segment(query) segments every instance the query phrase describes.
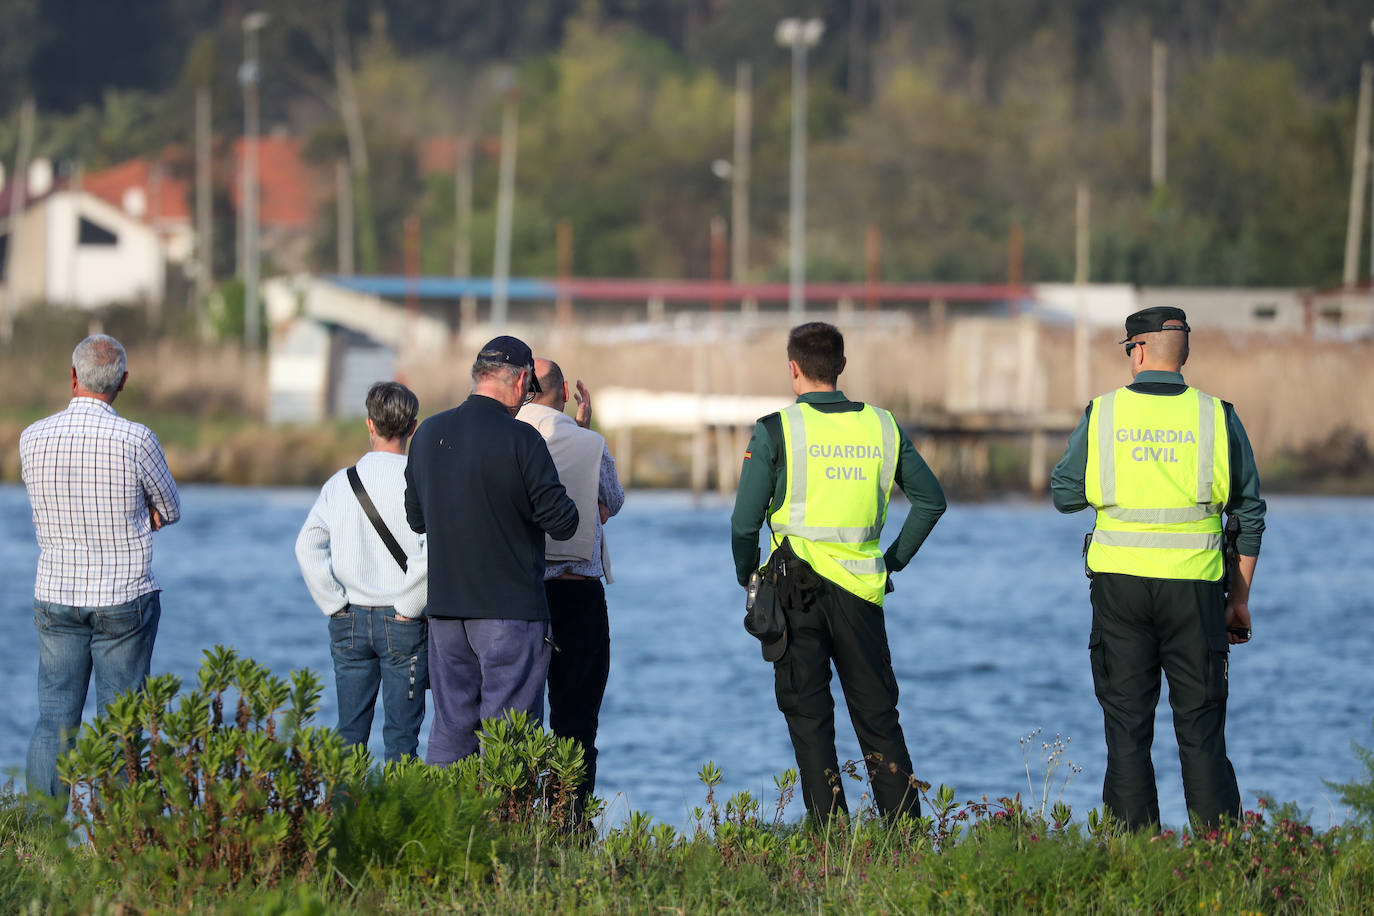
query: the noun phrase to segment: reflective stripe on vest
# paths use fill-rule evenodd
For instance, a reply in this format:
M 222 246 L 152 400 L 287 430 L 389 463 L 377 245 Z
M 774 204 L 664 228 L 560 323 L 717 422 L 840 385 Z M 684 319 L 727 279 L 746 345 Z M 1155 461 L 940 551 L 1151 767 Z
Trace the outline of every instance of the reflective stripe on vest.
M 826 413 L 800 402 L 781 411 L 787 479 L 782 503 L 770 516 L 775 548 L 784 537 L 791 537 L 793 550 L 819 574 L 868 601 L 881 605 L 887 572 L 878 544 L 896 471 L 899 443 L 897 426 L 890 412 L 867 405 L 860 410 Z
M 1191 387 L 1178 396 L 1147 395 L 1123 388 L 1094 400 L 1090 422 L 1085 490 L 1089 502 L 1099 511 L 1088 555 L 1088 567 L 1097 572 L 1115 572 L 1158 578 L 1217 580 L 1223 571 L 1220 514 L 1229 496 L 1229 445 L 1221 401 Z

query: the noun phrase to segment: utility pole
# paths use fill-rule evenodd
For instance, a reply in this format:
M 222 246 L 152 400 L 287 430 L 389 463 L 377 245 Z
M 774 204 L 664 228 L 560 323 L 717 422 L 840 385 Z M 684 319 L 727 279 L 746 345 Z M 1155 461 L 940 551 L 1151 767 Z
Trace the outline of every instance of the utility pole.
M 250 364 L 256 358 L 261 338 L 258 293 L 260 255 L 258 235 L 258 139 L 260 130 L 259 94 L 260 72 L 258 49 L 258 33 L 268 20 L 268 14 L 259 11 L 247 14 L 241 22 L 245 37 L 245 60 L 240 72 L 240 81 L 245 91 L 245 134 L 242 213 L 243 224 L 244 340 Z
M 196 176 L 196 235 L 197 265 L 194 314 L 197 328 L 201 329 L 204 306 L 213 288 L 213 209 L 211 163 L 211 97 L 209 86 L 200 86 L 196 94 L 196 127 L 195 150 Z
M 560 286 L 555 305 L 555 324 L 560 333 L 565 334 L 571 329 L 573 322 L 573 304 L 564 284 L 571 279 L 573 268 L 573 236 L 572 225 L 568 219 L 559 219 L 556 225 L 556 249 L 557 271 Z
M 354 221 L 354 208 L 352 180 L 348 163 L 342 158 L 336 161 L 335 174 L 336 181 L 337 235 L 336 245 L 337 269 L 341 276 L 349 276 L 355 274 Z
M 18 310 L 18 286 L 16 279 L 20 254 L 19 235 L 27 197 L 28 175 L 28 164 L 33 138 L 36 113 L 34 99 L 28 96 L 22 104 L 20 112 L 19 133 L 15 172 L 11 180 L 13 187 L 10 197 L 10 210 L 7 222 L 8 231 L 7 250 L 3 280 L 3 288 L 0 292 L 0 344 L 9 344 L 13 337 L 13 316 Z
M 734 143 L 731 177 L 731 224 L 731 278 L 736 285 L 746 281 L 748 271 L 749 245 L 749 194 L 752 112 L 752 66 L 747 62 L 740 61 L 737 65 L 736 73 Z
M 516 164 L 518 125 L 518 90 L 515 85 L 514 74 L 505 69 L 500 76 L 503 99 L 502 132 L 500 154 L 495 247 L 493 271 L 491 322 L 499 331 L 507 322 L 507 306 L 514 197 L 514 175 Z
M 1086 182 L 1079 181 L 1077 188 L 1076 213 L 1076 268 L 1075 272 L 1076 298 L 1074 337 L 1074 360 L 1075 398 L 1078 404 L 1086 404 L 1091 398 L 1089 335 L 1086 296 L 1090 273 L 1089 261 L 1090 253 L 1090 193 Z
M 471 273 L 471 232 L 473 197 L 473 174 L 472 163 L 473 145 L 470 133 L 465 127 L 457 145 L 455 163 L 455 213 L 454 276 L 467 278 Z
M 1343 277 L 1344 286 L 1352 289 L 1358 278 L 1360 238 L 1363 225 L 1363 212 L 1364 184 L 1369 167 L 1369 133 L 1371 94 L 1371 85 L 1374 81 L 1374 64 L 1365 61 L 1361 70 L 1361 85 L 1358 102 L 1348 222 Z
M 790 218 L 789 320 L 797 324 L 803 319 L 805 311 L 804 283 L 805 279 L 806 106 L 806 51 L 817 44 L 824 30 L 824 23 L 819 19 L 802 20 L 791 18 L 779 21 L 775 34 L 777 43 L 792 50 L 792 99 L 791 176 L 789 202 Z
M 1152 187 L 1157 188 L 1166 185 L 1167 151 L 1167 101 L 1166 88 L 1167 66 L 1167 47 L 1164 42 L 1156 39 L 1152 43 L 1151 168 Z

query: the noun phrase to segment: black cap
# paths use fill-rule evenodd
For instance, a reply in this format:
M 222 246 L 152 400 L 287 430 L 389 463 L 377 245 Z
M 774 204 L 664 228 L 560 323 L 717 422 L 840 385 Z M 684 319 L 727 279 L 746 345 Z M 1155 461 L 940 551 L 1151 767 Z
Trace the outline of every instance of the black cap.
M 516 337 L 503 335 L 492 339 L 482 347 L 477 356 L 478 360 L 501 362 L 522 369 L 530 369 L 530 386 L 534 392 L 543 393 L 532 367 L 534 359 L 530 347 Z
M 1182 328 L 1169 328 L 1172 330 L 1191 331 L 1186 321 L 1186 315 L 1183 310 L 1175 307 L 1157 306 L 1138 311 L 1128 316 L 1125 322 L 1126 339 L 1118 343 L 1124 344 L 1137 335 L 1165 330 L 1165 323 L 1169 321 L 1178 321 L 1183 323 Z

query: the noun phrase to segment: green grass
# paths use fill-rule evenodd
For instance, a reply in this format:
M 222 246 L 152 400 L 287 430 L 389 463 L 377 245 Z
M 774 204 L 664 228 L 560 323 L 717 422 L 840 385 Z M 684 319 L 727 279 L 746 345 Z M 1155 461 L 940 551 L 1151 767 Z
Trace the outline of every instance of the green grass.
M 929 832 L 918 827 L 893 828 L 865 816 L 822 837 L 801 826 L 729 820 L 713 830 L 707 821 L 684 836 L 639 818 L 588 844 L 536 822 L 499 824 L 489 868 L 479 878 L 455 872 L 420 872 L 401 862 L 376 861 L 362 872 L 338 867 L 338 855 L 326 855 L 315 875 L 270 887 L 204 882 L 195 888 L 134 864 L 118 871 L 106 867 L 83 845 L 53 848 L 41 820 L 23 815 L 21 798 L 0 797 L 0 909 L 10 913 L 34 906 L 41 912 L 137 911 L 315 913 L 434 912 L 533 913 L 1019 912 L 1259 912 L 1367 912 L 1374 903 L 1374 842 L 1358 823 L 1317 834 L 1283 809 L 1253 812 L 1245 823 L 1211 833 L 1126 833 L 1074 824 L 1059 827 L 1027 814 L 1013 801 L 953 810 Z

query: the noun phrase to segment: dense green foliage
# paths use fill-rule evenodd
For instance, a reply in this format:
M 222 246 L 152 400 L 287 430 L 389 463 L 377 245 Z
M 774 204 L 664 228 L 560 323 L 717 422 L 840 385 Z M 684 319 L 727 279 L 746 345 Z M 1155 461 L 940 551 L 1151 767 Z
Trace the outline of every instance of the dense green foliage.
M 495 138 L 501 101 L 491 69 L 500 61 L 518 64 L 521 118 L 513 270 L 526 276 L 555 273 L 554 226 L 566 219 L 574 229 L 574 270 L 582 275 L 708 275 L 710 218 L 729 215 L 729 191 L 709 166 L 731 156 L 735 63 L 754 66 L 752 245 L 746 276 L 773 280 L 785 275 L 790 83 L 788 54 L 773 43 L 773 25 L 783 15 L 820 15 L 828 25 L 811 68 L 810 276 L 821 279 L 862 277 L 867 226 L 883 231 L 883 276 L 893 280 L 1003 280 L 1009 272 L 1008 241 L 1015 225 L 1024 231 L 1026 280 L 1071 280 L 1075 186 L 1084 180 L 1093 192 L 1094 280 L 1165 284 L 1332 284 L 1340 276 L 1359 59 L 1373 51 L 1366 15 L 1337 0 L 1232 0 L 1203 4 L 1155 0 L 1093 0 L 1072 4 L 1016 0 L 811 0 L 635 0 L 458 3 L 342 0 L 311 4 L 263 0 L 271 19 L 261 32 L 265 123 L 304 137 L 322 175 L 314 265 L 336 266 L 332 163 L 345 158 L 353 164 L 361 267 L 400 272 L 407 215 L 420 215 L 423 269 L 453 272 L 457 226 L 452 168 L 421 170 L 422 141 L 469 131 Z M 235 73 L 242 55 L 241 7 L 211 3 L 145 2 L 133 16 L 84 0 L 13 0 L 0 14 L 0 59 L 0 112 L 13 112 L 26 85 L 41 102 L 36 152 L 91 169 L 189 139 L 194 88 L 210 85 L 217 131 L 232 136 L 243 124 Z M 1150 39 L 1169 45 L 1169 159 L 1167 184 L 1150 188 Z M 475 273 L 491 264 L 495 178 L 494 145 L 478 143 L 471 249 Z M 17 117 L 0 122 L 0 158 L 12 162 Z M 349 138 L 346 97 L 356 99 L 362 131 Z M 232 222 L 219 231 L 221 260 L 232 260 Z
M 791 912 L 818 909 L 845 912 L 1365 912 L 1374 898 L 1374 842 L 1359 824 L 1316 833 L 1289 807 L 1268 804 L 1219 830 L 1127 834 L 1093 810 L 1081 826 L 1055 795 L 1075 772 L 1059 739 L 1037 745 L 1048 752 L 1040 778 L 1033 771 L 1034 734 L 1023 741 L 1029 794 L 956 803 L 954 789 L 921 784 L 924 817 L 887 822 L 868 807 L 820 832 L 782 819 L 797 780 L 793 771 L 775 779 L 775 804 L 742 791 L 722 801 L 715 796 L 724 774 L 709 762 L 699 774 L 707 795 L 684 832 L 637 813 L 597 834 L 577 830 L 566 817 L 570 789 L 582 776 L 580 750 L 516 717 L 483 723 L 482 754 L 445 769 L 412 760 L 368 770 L 368 757 L 309 725 L 319 685 L 308 671 L 283 680 L 221 648 L 207 655 L 198 686 L 175 702 L 175 680 L 155 677 L 143 692 L 127 694 L 91 728 L 61 764 L 77 798 L 75 844 L 68 824 L 7 789 L 0 793 L 0 907 L 7 911 L 71 912 L 182 911 L 318 914 L 337 912 Z M 862 765 L 850 762 L 838 778 L 861 778 Z

